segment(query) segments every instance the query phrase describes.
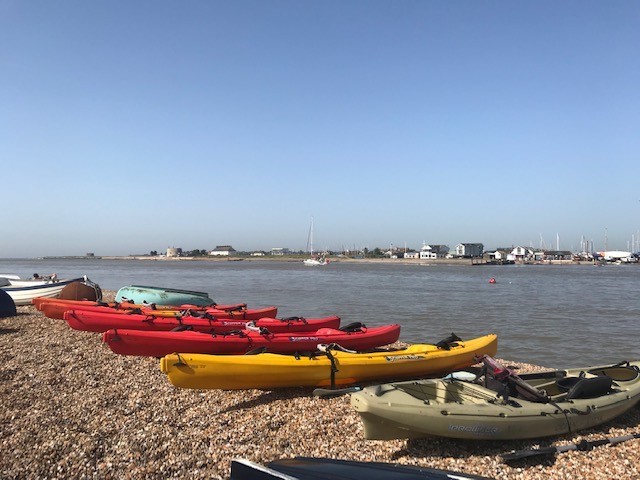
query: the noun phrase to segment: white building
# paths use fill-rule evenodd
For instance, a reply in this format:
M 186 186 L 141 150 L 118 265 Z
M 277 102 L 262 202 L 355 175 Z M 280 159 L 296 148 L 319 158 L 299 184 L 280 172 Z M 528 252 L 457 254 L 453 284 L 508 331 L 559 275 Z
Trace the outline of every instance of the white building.
M 437 253 L 433 251 L 432 247 L 428 245 L 424 244 L 421 248 L 419 253 L 419 257 L 421 260 L 426 259 L 437 259 L 438 257 Z
M 209 255 L 214 256 L 228 256 L 237 251 L 232 247 L 229 245 L 224 245 L 222 246 L 218 246 L 214 249 L 209 252 Z
M 532 258 L 534 254 L 533 250 L 522 246 L 517 246 L 512 250 L 508 256 L 508 260 L 519 261 L 523 261 L 527 259 Z

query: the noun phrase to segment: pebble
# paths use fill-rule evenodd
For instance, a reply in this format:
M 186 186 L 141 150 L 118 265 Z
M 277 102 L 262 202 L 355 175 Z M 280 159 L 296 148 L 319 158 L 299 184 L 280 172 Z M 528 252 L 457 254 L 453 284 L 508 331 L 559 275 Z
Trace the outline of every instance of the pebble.
M 196 478 L 229 479 L 231 459 L 240 457 L 263 464 L 273 460 L 297 456 L 326 457 L 362 461 L 390 462 L 451 470 L 499 479 L 640 479 L 640 439 L 612 446 L 598 447 L 588 452 L 568 452 L 544 461 L 529 459 L 516 467 L 503 463 L 499 455 L 513 450 L 640 433 L 640 408 L 636 407 L 614 421 L 576 435 L 536 440 L 504 442 L 463 441 L 439 438 L 415 440 L 368 441 L 363 438 L 363 428 L 347 396 L 325 399 L 312 398 L 311 389 L 293 388 L 270 391 L 185 390 L 171 386 L 154 358 L 118 356 L 101 343 L 101 335 L 73 330 L 62 320 L 47 319 L 32 306 L 18 307 L 18 316 L 0 319 L 0 449 L 0 479 L 28 478 L 135 479 Z M 501 360 L 505 364 L 517 365 L 521 372 L 540 370 L 544 368 Z

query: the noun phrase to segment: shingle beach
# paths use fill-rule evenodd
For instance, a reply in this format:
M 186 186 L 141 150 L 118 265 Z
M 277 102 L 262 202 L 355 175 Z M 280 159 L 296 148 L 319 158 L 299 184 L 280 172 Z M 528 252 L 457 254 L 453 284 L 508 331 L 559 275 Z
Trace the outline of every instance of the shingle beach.
M 602 446 L 586 452 L 568 452 L 547 460 L 532 459 L 513 467 L 502 462 L 499 454 L 519 449 L 640 433 L 640 408 L 636 407 L 616 420 L 572 437 L 557 437 L 535 441 L 487 442 L 440 439 L 381 441 L 365 441 L 359 417 L 350 407 L 348 396 L 326 399 L 313 398 L 310 389 L 286 389 L 274 391 L 182 390 L 171 385 L 159 368 L 157 359 L 114 355 L 101 341 L 101 335 L 71 330 L 64 321 L 46 318 L 32 306 L 18 307 L 18 316 L 0 319 L 0 447 L 0 478 L 205 478 L 228 479 L 231 459 L 241 457 L 260 463 L 296 456 L 313 456 L 364 461 L 379 461 L 434 467 L 501 479 L 640 479 L 640 438 L 613 446 Z M 523 372 L 539 368 L 531 365 L 517 364 Z M 107 292 L 106 298 L 113 298 L 113 292 Z

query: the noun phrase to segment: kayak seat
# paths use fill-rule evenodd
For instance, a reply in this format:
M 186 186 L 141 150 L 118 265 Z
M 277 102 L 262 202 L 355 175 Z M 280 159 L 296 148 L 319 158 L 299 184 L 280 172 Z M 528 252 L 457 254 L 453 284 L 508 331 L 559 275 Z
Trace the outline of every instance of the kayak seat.
M 314 335 L 320 336 L 329 335 L 336 335 L 343 334 L 346 332 L 336 329 L 330 328 L 324 327 L 326 328 L 321 328 L 316 331 Z
M 587 399 L 600 397 L 609 393 L 612 389 L 613 380 L 609 377 L 582 378 L 578 377 L 569 377 L 559 381 L 576 379 L 575 384 L 571 386 L 567 393 L 566 400 L 577 399 Z
M 555 382 L 559 390 L 566 393 L 580 381 L 582 377 L 572 376 L 574 377 L 564 377 L 560 378 Z
M 344 332 L 349 332 L 360 331 L 364 328 L 367 327 L 361 322 L 353 322 L 349 324 L 338 329 Z

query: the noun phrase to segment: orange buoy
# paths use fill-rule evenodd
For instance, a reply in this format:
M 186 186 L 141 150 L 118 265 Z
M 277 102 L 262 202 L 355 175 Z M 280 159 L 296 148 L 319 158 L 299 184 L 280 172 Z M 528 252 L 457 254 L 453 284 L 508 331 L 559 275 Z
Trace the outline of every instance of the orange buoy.
M 492 278 L 489 279 L 489 283 L 491 284 L 495 284 L 496 283 L 496 279 L 492 277 Z

